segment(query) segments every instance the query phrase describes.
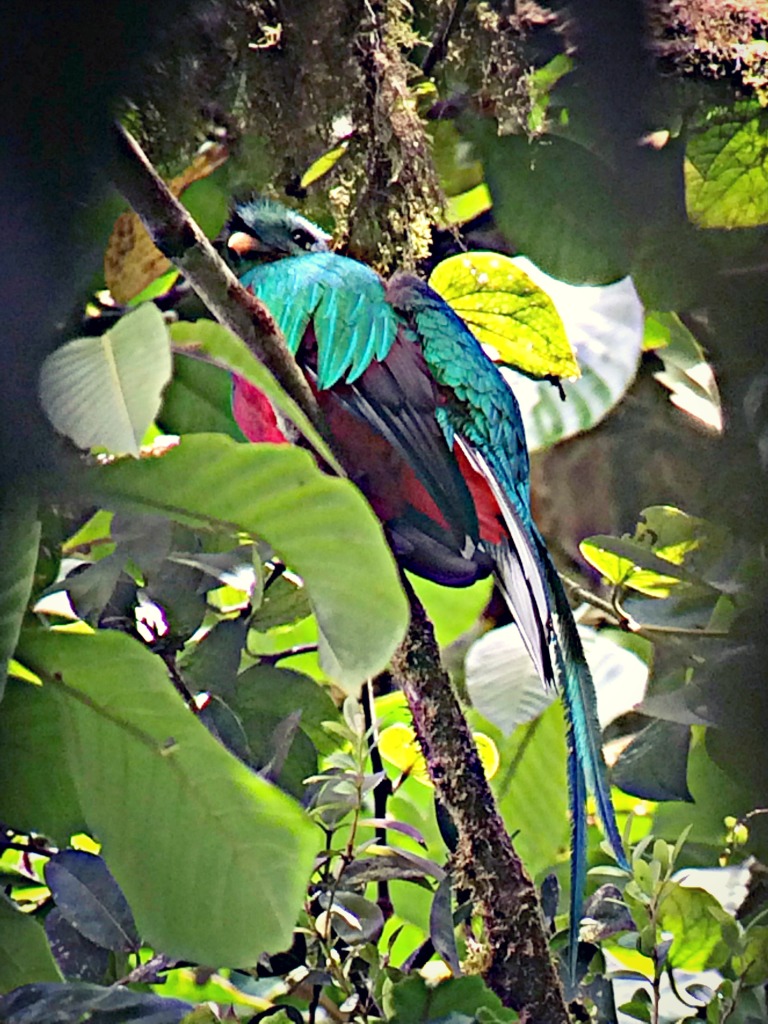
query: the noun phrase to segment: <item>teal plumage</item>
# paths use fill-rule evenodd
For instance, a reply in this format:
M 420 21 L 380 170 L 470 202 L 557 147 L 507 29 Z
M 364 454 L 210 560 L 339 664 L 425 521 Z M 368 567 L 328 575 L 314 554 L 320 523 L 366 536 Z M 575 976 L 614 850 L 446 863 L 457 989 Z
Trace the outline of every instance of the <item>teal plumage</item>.
M 569 730 L 569 784 L 572 814 L 571 916 L 570 971 L 575 968 L 579 919 L 586 875 L 586 794 L 593 793 L 601 823 L 620 866 L 628 867 L 614 815 L 602 752 L 593 683 L 565 591 L 531 515 L 528 456 L 520 410 L 510 387 L 463 322 L 437 294 L 418 278 L 398 273 L 386 286 L 369 267 L 327 251 L 327 236 L 303 217 L 262 199 L 237 207 L 229 248 L 251 260 L 240 278 L 269 307 L 312 385 L 351 472 L 384 523 L 396 554 L 407 568 L 439 582 L 461 587 L 493 572 L 544 685 L 561 687 Z M 235 409 L 248 408 L 248 387 L 235 381 Z M 272 422 L 261 432 L 250 419 L 247 434 L 252 440 L 268 439 Z

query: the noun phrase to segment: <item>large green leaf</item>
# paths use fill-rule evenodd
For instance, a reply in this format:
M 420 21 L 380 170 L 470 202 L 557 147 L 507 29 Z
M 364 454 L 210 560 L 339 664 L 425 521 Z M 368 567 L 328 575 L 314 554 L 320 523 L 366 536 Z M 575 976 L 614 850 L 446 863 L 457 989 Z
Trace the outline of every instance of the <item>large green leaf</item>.
M 56 982 L 62 979 L 52 955 L 43 928 L 32 918 L 16 909 L 10 901 L 0 894 L 0 994 L 30 982 Z
M 20 831 L 41 833 L 60 845 L 66 845 L 73 834 L 84 829 L 85 823 L 76 790 L 66 762 L 65 739 L 54 696 L 50 688 L 33 685 L 10 677 L 0 713 L 0 791 L 0 821 Z
M 360 493 L 350 482 L 321 473 L 308 452 L 290 446 L 238 444 L 221 435 L 192 435 L 161 457 L 140 460 L 122 460 L 92 469 L 89 483 L 106 504 L 125 504 L 187 522 L 241 530 L 266 540 L 284 561 L 304 579 L 319 626 L 321 665 L 330 676 L 351 689 L 384 668 L 404 633 L 407 622 L 407 605 L 399 581 L 396 566 L 379 524 Z
M 6 504 L 0 511 L 0 550 L 2 557 L 0 564 L 0 700 L 4 692 L 8 662 L 14 651 L 22 621 L 31 592 L 41 532 L 41 524 L 37 517 L 36 500 L 22 496 L 17 500 Z
M 106 631 L 90 635 L 37 631 L 22 635 L 22 657 L 55 695 L 66 743 L 69 765 L 90 830 L 102 843 L 102 856 L 128 899 L 143 938 L 169 955 L 210 964 L 250 965 L 265 951 L 286 947 L 302 901 L 315 850 L 315 829 L 296 803 L 247 768 L 212 738 L 170 685 L 163 662 L 130 637 Z
M 687 210 L 690 219 L 702 228 L 739 228 L 752 227 L 768 223 L 768 112 L 754 99 L 736 102 L 730 107 L 711 108 L 690 131 L 686 147 L 685 180 Z
M 481 343 L 491 346 L 498 354 L 498 361 L 537 376 L 578 377 L 579 368 L 565 333 L 562 322 L 550 297 L 521 269 L 509 257 L 493 252 L 470 252 L 448 258 L 437 265 L 430 277 L 429 283 L 463 319 Z
M 575 284 L 602 284 L 625 276 L 629 269 L 627 228 L 622 212 L 619 186 L 607 164 L 587 149 L 566 139 L 554 137 L 532 142 L 521 136 L 498 136 L 494 120 L 467 117 L 461 120 L 460 128 L 477 147 L 484 164 L 486 179 L 492 195 L 495 221 L 511 244 L 549 274 Z
M 80 448 L 103 447 L 118 454 L 127 453 L 138 455 L 141 443 L 160 406 L 161 394 L 171 375 L 171 355 L 167 329 L 161 313 L 151 302 L 122 317 L 115 326 L 100 336 L 78 338 L 64 344 L 46 359 L 41 370 L 40 394 L 43 407 L 57 431 L 71 438 Z

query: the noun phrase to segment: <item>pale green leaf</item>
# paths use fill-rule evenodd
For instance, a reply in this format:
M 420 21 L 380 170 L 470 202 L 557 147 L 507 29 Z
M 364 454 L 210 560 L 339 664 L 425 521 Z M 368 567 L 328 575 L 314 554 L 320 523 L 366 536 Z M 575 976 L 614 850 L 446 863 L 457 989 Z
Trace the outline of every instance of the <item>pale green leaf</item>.
M 167 329 L 161 313 L 152 303 L 147 303 L 121 318 L 115 326 L 100 336 L 78 338 L 64 344 L 46 359 L 41 370 L 40 395 L 42 406 L 57 431 L 69 437 L 80 448 L 103 447 L 114 453 L 138 455 L 142 440 L 160 407 L 161 394 L 171 375 L 171 355 Z
M 348 141 L 344 140 L 339 145 L 335 146 L 328 150 L 312 163 L 301 178 L 300 185 L 302 189 L 308 188 L 313 184 L 329 173 L 345 153 L 348 147 Z
M 406 629 L 408 611 L 395 563 L 377 519 L 358 490 L 349 482 L 321 472 L 308 452 L 288 445 L 239 444 L 224 436 L 200 434 L 184 437 L 179 445 L 162 456 L 137 461 L 122 460 L 90 470 L 90 485 L 107 504 L 127 504 L 141 511 L 163 514 L 182 522 L 246 532 L 266 541 L 287 565 L 303 577 L 320 631 L 320 661 L 326 673 L 351 690 L 385 667 Z
M 477 217 L 491 209 L 492 201 L 491 195 L 487 185 L 483 181 L 478 185 L 457 195 L 448 197 L 446 205 L 445 224 L 463 224 Z
M 471 252 L 451 257 L 441 262 L 431 274 L 429 283 L 451 306 L 467 324 L 481 343 L 495 349 L 497 361 L 538 376 L 578 376 L 580 371 L 565 333 L 562 322 L 552 301 L 509 257 L 493 252 Z
M 693 972 L 721 966 L 728 959 L 728 947 L 723 941 L 723 928 L 710 911 L 722 909 L 716 898 L 702 889 L 667 883 L 664 896 L 660 903 L 660 927 L 674 937 L 668 955 L 668 962 L 671 967 Z
M 251 965 L 265 949 L 274 951 L 288 945 L 312 866 L 316 837 L 310 821 L 295 802 L 248 769 L 215 740 L 170 685 L 163 662 L 130 637 L 109 630 L 92 635 L 36 631 L 23 637 L 23 658 L 54 692 L 66 741 L 69 766 L 90 831 L 102 844 L 102 856 L 127 897 L 143 939 L 172 956 L 210 964 Z

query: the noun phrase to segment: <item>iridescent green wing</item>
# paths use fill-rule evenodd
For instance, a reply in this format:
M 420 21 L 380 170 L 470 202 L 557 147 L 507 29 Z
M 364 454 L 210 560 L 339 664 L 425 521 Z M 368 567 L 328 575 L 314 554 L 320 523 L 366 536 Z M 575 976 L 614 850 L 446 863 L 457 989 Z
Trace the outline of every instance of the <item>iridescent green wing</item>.
M 253 269 L 243 276 L 242 283 L 267 305 L 281 329 L 292 352 L 297 352 L 308 326 L 313 324 L 318 346 L 318 387 L 327 390 L 343 379 L 350 383 L 357 379 L 372 362 L 385 359 L 393 344 L 400 321 L 398 315 L 387 302 L 383 284 L 374 271 L 359 262 L 331 253 L 314 253 L 280 260 Z

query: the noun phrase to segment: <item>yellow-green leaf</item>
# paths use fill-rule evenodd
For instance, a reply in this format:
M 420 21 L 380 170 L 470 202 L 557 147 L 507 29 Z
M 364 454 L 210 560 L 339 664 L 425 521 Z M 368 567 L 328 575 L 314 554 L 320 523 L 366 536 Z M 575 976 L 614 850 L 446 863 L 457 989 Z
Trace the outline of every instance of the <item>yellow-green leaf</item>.
M 332 169 L 345 153 L 348 147 L 348 141 L 345 140 L 338 145 L 330 149 L 321 155 L 318 159 L 313 162 L 301 178 L 300 186 L 303 190 L 316 182 L 328 173 Z
M 752 99 L 709 110 L 702 122 L 691 129 L 686 147 L 685 174 L 686 205 L 689 218 L 701 228 L 748 228 L 768 223 L 768 112 Z
M 430 284 L 464 320 L 481 343 L 493 350 L 492 355 L 497 361 L 536 376 L 575 377 L 580 371 L 560 318 L 550 297 L 540 288 L 509 257 L 493 252 L 472 252 L 451 257 L 437 265 L 430 278 Z

